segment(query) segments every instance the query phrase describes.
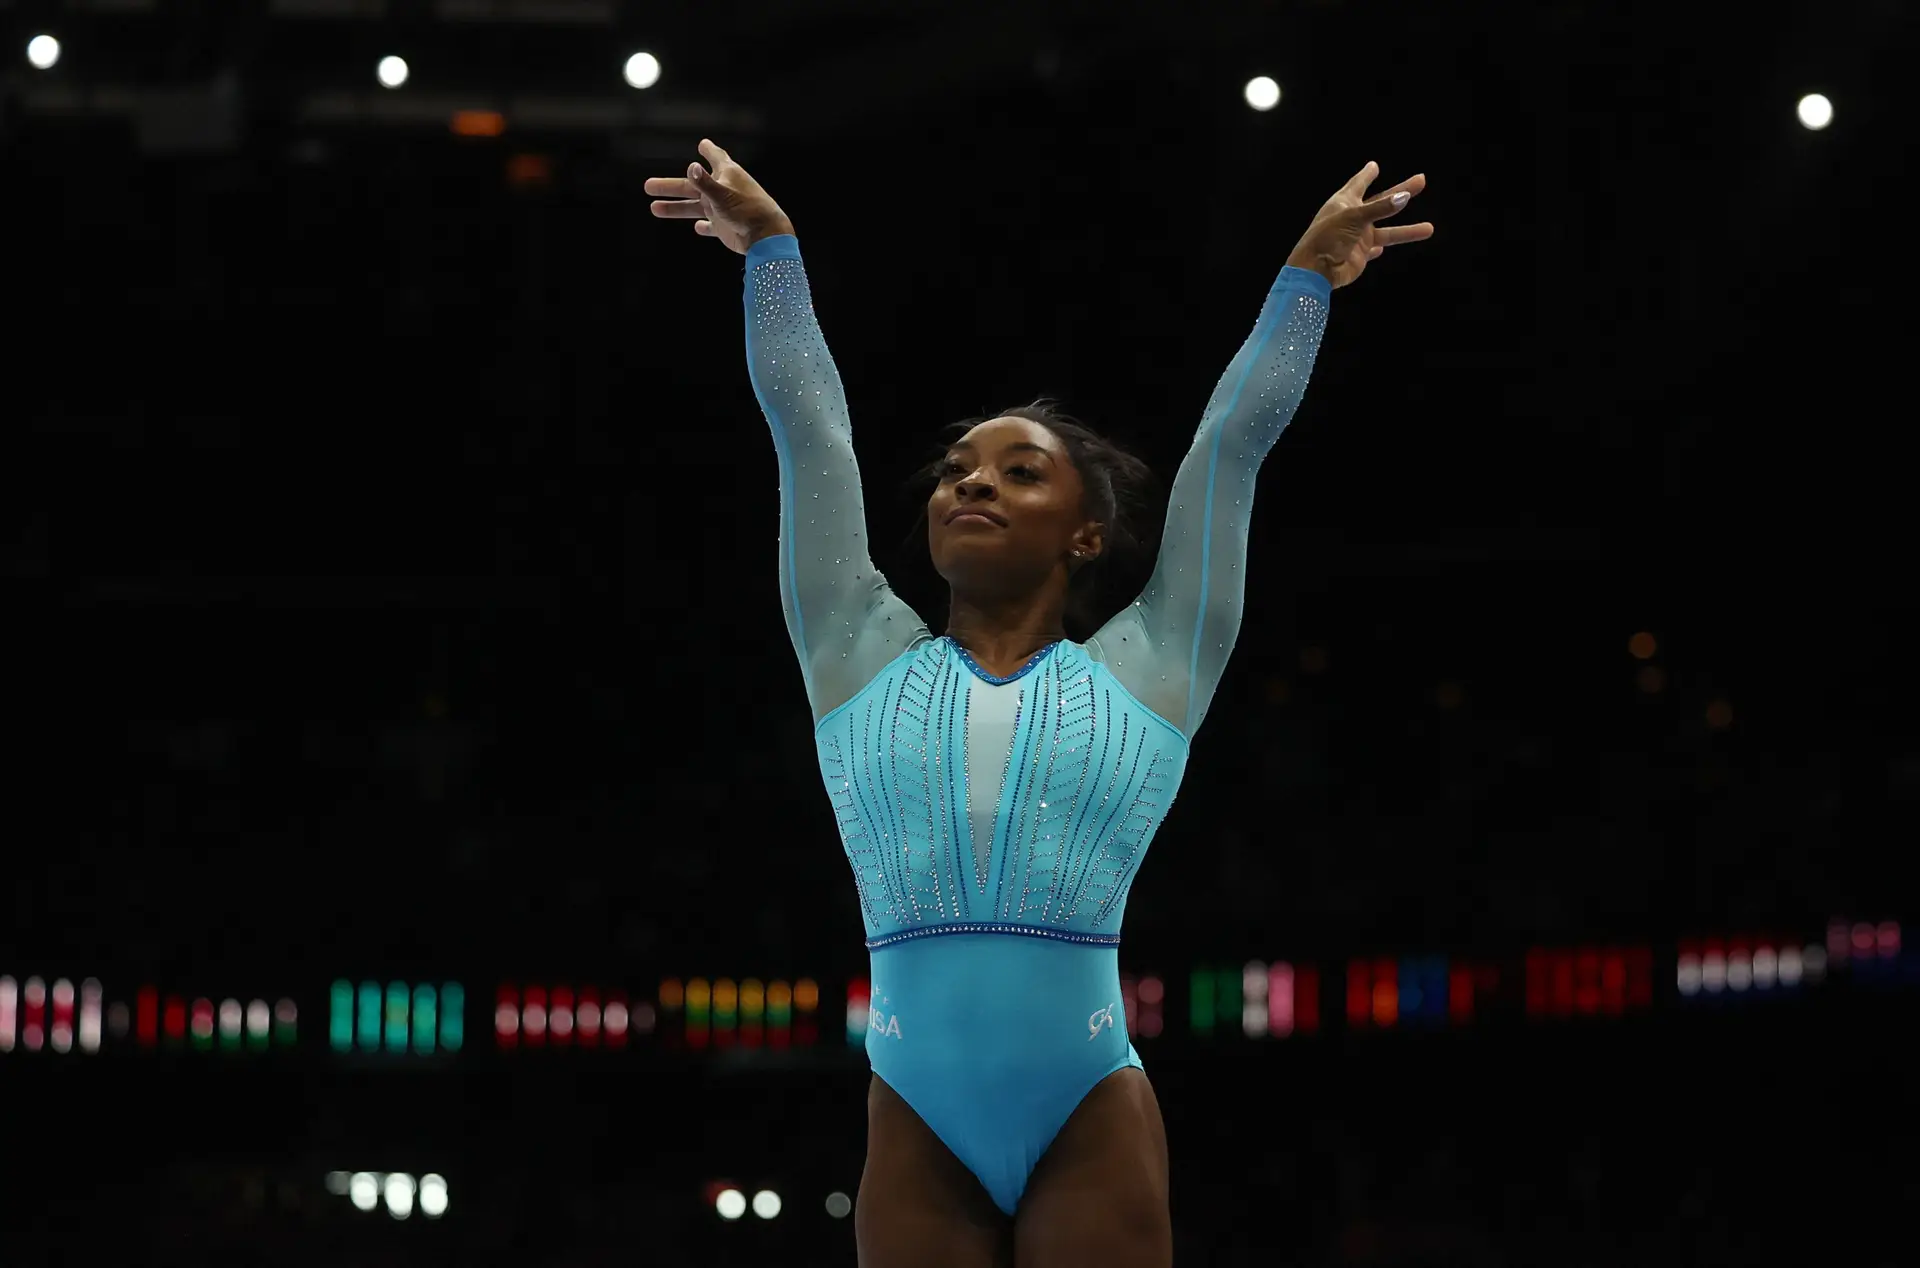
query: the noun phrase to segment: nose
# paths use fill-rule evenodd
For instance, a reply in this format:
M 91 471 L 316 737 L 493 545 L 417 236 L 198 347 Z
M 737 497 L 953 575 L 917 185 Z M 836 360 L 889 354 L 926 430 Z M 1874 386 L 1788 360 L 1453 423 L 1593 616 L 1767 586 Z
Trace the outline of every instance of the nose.
M 986 478 L 982 470 L 977 469 L 955 483 L 955 499 L 961 502 L 976 500 L 991 500 L 997 496 L 997 492 L 992 482 Z

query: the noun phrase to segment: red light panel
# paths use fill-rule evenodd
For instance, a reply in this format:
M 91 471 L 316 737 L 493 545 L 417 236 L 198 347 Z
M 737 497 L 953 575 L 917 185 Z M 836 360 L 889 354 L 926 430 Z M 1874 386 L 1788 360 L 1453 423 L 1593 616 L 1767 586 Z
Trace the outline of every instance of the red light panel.
M 1449 968 L 1448 981 L 1448 1011 L 1451 1024 L 1464 1025 L 1472 1021 L 1474 1010 L 1474 991 L 1473 972 L 1470 966 L 1454 962 Z
M 1369 963 L 1354 959 L 1347 966 L 1346 1012 L 1348 1025 L 1356 1030 L 1365 1028 L 1371 1016 L 1372 989 Z
M 573 991 L 568 985 L 557 985 L 553 989 L 548 1017 L 548 1030 L 555 1047 L 572 1046 L 576 1022 Z
M 174 1043 L 184 1040 L 186 1032 L 187 1016 L 185 1004 L 180 998 L 168 996 L 165 1001 L 163 1012 L 163 1032 L 167 1041 Z
M 136 998 L 136 1019 L 135 1030 L 137 1043 L 144 1048 L 154 1048 L 158 1038 L 158 996 L 155 988 L 149 985 L 139 988 Z
M 1398 973 L 1395 961 L 1388 959 L 1376 960 L 1373 966 L 1372 1007 L 1372 1017 L 1375 1024 L 1382 1027 L 1392 1027 L 1397 1023 L 1399 1006 Z
M 522 991 L 521 1029 L 523 1040 L 527 1047 L 544 1047 L 548 1028 L 547 999 L 545 989 L 539 986 L 527 986 Z

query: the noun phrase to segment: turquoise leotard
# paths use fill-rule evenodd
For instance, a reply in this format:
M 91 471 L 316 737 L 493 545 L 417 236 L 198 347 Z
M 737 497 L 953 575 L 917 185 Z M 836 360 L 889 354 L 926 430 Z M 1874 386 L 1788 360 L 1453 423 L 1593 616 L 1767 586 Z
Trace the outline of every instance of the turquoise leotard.
M 869 558 L 859 477 L 841 382 L 819 330 L 796 238 L 784 235 L 757 242 L 746 256 L 746 338 L 751 378 L 776 442 L 782 499 L 781 582 L 786 618 L 812 703 L 821 771 L 858 889 L 871 958 L 870 1065 L 974 1173 L 1003 1212 L 1014 1213 L 1032 1168 L 1085 1093 L 1114 1070 L 1139 1063 L 1121 1014 L 1116 950 L 1129 887 L 1179 785 L 1189 747 L 1238 634 L 1255 474 L 1299 402 L 1324 328 L 1330 286 L 1317 274 L 1287 267 L 1271 289 L 1254 330 L 1219 382 L 1174 484 L 1160 556 L 1145 593 L 1085 643 L 1053 643 L 1007 680 L 989 677 L 951 639 L 937 637 L 895 596 Z

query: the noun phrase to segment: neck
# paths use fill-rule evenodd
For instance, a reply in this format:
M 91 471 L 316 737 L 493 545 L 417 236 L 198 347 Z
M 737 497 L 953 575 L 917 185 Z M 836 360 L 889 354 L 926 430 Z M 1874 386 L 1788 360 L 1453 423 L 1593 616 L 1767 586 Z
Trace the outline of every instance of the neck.
M 1042 591 L 1013 598 L 994 600 L 952 594 L 946 634 L 967 651 L 987 672 L 1002 676 L 1016 671 L 1032 656 L 1047 645 L 1064 639 L 1064 594 L 1050 594 Z

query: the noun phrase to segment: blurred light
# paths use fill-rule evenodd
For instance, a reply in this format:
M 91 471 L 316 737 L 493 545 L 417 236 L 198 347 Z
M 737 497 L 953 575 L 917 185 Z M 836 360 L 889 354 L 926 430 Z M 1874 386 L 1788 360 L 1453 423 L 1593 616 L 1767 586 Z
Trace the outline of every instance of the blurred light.
M 15 1041 L 18 985 L 11 976 L 0 976 L 0 1052 L 12 1051 Z
M 1215 973 L 1203 968 L 1193 970 L 1190 979 L 1190 1025 L 1195 1034 L 1210 1034 L 1214 1025 L 1215 1015 L 1214 1003 Z
M 625 1037 L 629 1024 L 629 1013 L 626 1003 L 614 999 L 606 1005 L 603 1018 L 606 1031 L 610 1040 Z
M 1829 922 L 1826 933 L 1826 950 L 1828 955 L 1836 964 L 1845 962 L 1849 956 L 1849 930 L 1845 921 L 1837 919 Z
M 777 1217 L 782 1207 L 781 1199 L 776 1192 L 769 1190 L 760 1190 L 752 1197 L 752 1208 L 755 1215 L 764 1220 L 770 1220 Z
M 1899 954 L 1901 946 L 1901 932 L 1898 922 L 1887 921 L 1880 924 L 1876 931 L 1876 943 L 1879 955 L 1884 958 L 1892 958 Z
M 153 1047 L 158 1037 L 159 1002 L 156 990 L 151 986 L 142 986 L 137 993 L 135 1029 L 137 1043 L 144 1047 Z
M 1263 961 L 1253 960 L 1243 966 L 1241 977 L 1241 1022 L 1243 1033 L 1251 1039 L 1268 1035 L 1269 1023 L 1268 997 L 1270 992 L 1267 966 Z
M 1640 660 L 1652 659 L 1657 650 L 1657 641 L 1651 633 L 1643 631 L 1634 634 L 1629 640 L 1628 649 L 1633 657 Z
M 1251 78 L 1244 87 L 1244 96 L 1248 105 L 1259 111 L 1267 111 L 1273 109 L 1281 99 L 1281 89 L 1274 79 L 1264 75 Z
M 346 1052 L 352 1047 L 353 1019 L 353 987 L 347 980 L 335 980 L 330 989 L 329 1042 L 332 1049 L 337 1052 Z
M 571 1040 L 575 1023 L 573 990 L 569 986 L 560 985 L 553 988 L 548 1018 L 549 1032 L 556 1045 L 567 1045 Z
M 1762 946 L 1755 949 L 1752 958 L 1752 975 L 1754 987 L 1762 990 L 1769 989 L 1774 985 L 1778 968 L 1778 961 L 1775 951 L 1770 947 Z
M 119 1040 L 126 1037 L 131 1027 L 131 1014 L 127 1003 L 118 1001 L 108 1005 L 106 1011 L 107 1030 L 110 1037 Z
M 844 1192 L 835 1191 L 828 1195 L 825 1202 L 826 1210 L 830 1217 L 841 1220 L 851 1213 L 852 1203 L 848 1196 Z
M 1823 980 L 1828 967 L 1828 954 L 1826 950 L 1816 945 L 1809 945 L 1802 949 L 1801 959 L 1803 979 L 1810 984 L 1817 984 Z
M 1639 671 L 1637 677 L 1638 688 L 1644 693 L 1652 695 L 1662 692 L 1666 684 L 1665 672 L 1658 665 L 1645 665 Z
M 395 1173 L 387 1176 L 384 1187 L 384 1194 L 389 1212 L 395 1219 L 406 1219 L 411 1215 L 414 1203 L 415 1187 L 412 1177 L 404 1173 Z
M 494 1021 L 497 1045 L 501 1047 L 515 1047 L 520 1023 L 517 991 L 513 987 L 504 985 L 498 989 Z
M 1877 940 L 1874 926 L 1864 922 L 1854 924 L 1851 933 L 1851 951 L 1856 956 L 1865 956 L 1874 953 Z
M 169 996 L 165 999 L 162 1011 L 162 1025 L 165 1038 L 171 1044 L 176 1044 L 185 1038 L 186 1030 L 186 1010 L 184 1002 L 178 997 Z
M 73 1019 L 75 996 L 74 985 L 67 979 L 58 979 L 54 984 L 52 994 L 53 1009 L 49 1029 L 49 1042 L 55 1053 L 65 1053 L 71 1049 L 73 1041 Z
M 635 1034 L 650 1034 L 654 1031 L 657 1019 L 656 1009 L 651 1003 L 640 1001 L 632 1005 L 630 1012 L 629 1028 Z
M 438 1020 L 438 1004 L 437 993 L 431 984 L 421 984 L 414 988 L 412 998 L 412 1044 L 414 1053 L 423 1055 L 434 1052 Z
M 1165 997 L 1165 988 L 1163 980 L 1156 975 L 1145 975 L 1140 980 L 1138 989 L 1140 1002 L 1149 1008 L 1161 1005 Z
M 464 988 L 460 982 L 445 982 L 441 985 L 439 1004 L 439 1044 L 446 1052 L 453 1053 L 460 1051 L 464 1043 Z
M 445 1213 L 449 1204 L 448 1184 L 439 1174 L 430 1173 L 423 1176 L 419 1183 L 419 1206 L 423 1215 L 431 1219 L 436 1219 Z
M 577 1008 L 576 1020 L 579 1034 L 583 1044 L 591 1044 L 597 1041 L 601 1029 L 603 1018 L 602 1008 L 595 998 L 586 997 L 588 988 L 583 988 L 583 998 Z
M 450 122 L 450 129 L 456 135 L 472 137 L 499 137 L 506 129 L 506 120 L 500 112 L 485 110 L 462 110 L 454 113 Z
M 242 1036 L 244 1020 L 244 1006 L 236 999 L 229 998 L 221 1002 L 218 1009 L 218 1025 L 222 1048 L 233 1048 L 238 1046 Z
M 196 1047 L 204 1047 L 210 1044 L 214 1033 L 215 1023 L 215 1010 L 211 1000 L 204 998 L 198 998 L 192 1002 L 190 1025 L 190 1035 Z
M 340 1170 L 328 1171 L 325 1180 L 325 1186 L 328 1193 L 337 1196 L 344 1196 L 348 1194 L 351 1176 L 348 1172 Z
M 531 1047 L 544 1044 L 548 1019 L 546 1005 L 547 999 L 544 987 L 530 986 L 524 989 L 521 1019 L 522 1033 Z
M 1292 1033 L 1295 1023 L 1294 997 L 1295 991 L 1294 970 L 1290 964 L 1276 961 L 1269 970 L 1267 1000 L 1270 1033 L 1283 1038 Z
M 794 1006 L 798 1012 L 805 1013 L 815 1011 L 819 1001 L 819 988 L 811 978 L 801 978 L 794 985 Z
M 1676 970 L 1676 983 L 1679 993 L 1684 996 L 1692 996 L 1698 994 L 1702 984 L 1702 970 L 1699 956 L 1692 952 L 1682 952 L 1678 958 Z
M 1714 700 L 1707 708 L 1705 716 L 1709 726 L 1715 729 L 1725 729 L 1730 726 L 1733 719 L 1732 707 L 1726 700 Z
M 743 1216 L 747 1208 L 747 1198 L 737 1190 L 729 1188 L 721 1190 L 715 1199 L 715 1210 L 722 1219 L 730 1221 L 737 1220 Z
M 379 1203 L 379 1182 L 371 1173 L 360 1172 L 352 1175 L 349 1182 L 349 1197 L 353 1204 L 362 1211 L 372 1211 Z
M 1164 1015 L 1156 1009 L 1144 1012 L 1139 1022 L 1141 1035 L 1146 1038 L 1156 1038 L 1164 1031 Z
M 1799 984 L 1802 973 L 1802 953 L 1798 947 L 1786 947 L 1778 951 L 1777 978 L 1783 987 L 1791 987 Z
M 248 1035 L 258 1041 L 264 1041 L 268 1035 L 271 1017 L 270 1009 L 264 1000 L 254 999 L 247 1004 L 245 1016 L 245 1024 Z
M 870 1021 L 870 988 L 865 980 L 855 979 L 849 982 L 847 990 L 846 1025 L 849 1046 L 864 1045 Z
M 1801 125 L 1809 130 L 1823 130 L 1831 123 L 1834 112 L 1832 104 L 1826 96 L 1817 92 L 1801 96 L 1796 106 L 1796 114 Z
M 636 52 L 627 59 L 624 66 L 624 78 L 629 85 L 636 89 L 646 89 L 658 82 L 661 74 L 661 64 L 655 56 L 646 52 Z
M 62 50 L 59 40 L 52 35 L 40 34 L 29 40 L 26 51 L 29 63 L 38 70 L 50 70 L 59 60 Z
M 683 988 L 679 980 L 670 978 L 662 981 L 659 990 L 660 1005 L 670 1010 L 680 1009 L 684 1002 Z
M 1399 998 L 1397 978 L 1394 962 L 1390 960 L 1382 960 L 1375 963 L 1372 993 L 1372 1018 L 1375 1025 L 1389 1028 L 1397 1023 L 1399 1011 Z
M 1744 951 L 1737 951 L 1729 954 L 1726 967 L 1726 984 L 1732 991 L 1739 992 L 1746 990 L 1752 983 L 1752 972 L 1750 960 Z
M 397 89 L 406 83 L 409 76 L 409 67 L 405 60 L 397 56 L 390 55 L 381 59 L 377 67 L 378 82 L 383 86 L 390 89 Z
M 384 1013 L 385 1021 L 384 1034 L 386 1051 L 391 1054 L 401 1054 L 407 1050 L 409 1035 L 410 993 L 406 982 L 392 981 L 386 988 Z
M 1727 984 L 1727 964 L 1724 954 L 1716 948 L 1709 948 L 1703 955 L 1701 961 L 1701 978 L 1703 988 L 1709 993 L 1719 993 Z
M 275 1041 L 285 1046 L 293 1046 L 297 1040 L 298 1007 L 291 998 L 281 998 L 274 1003 L 273 1012 Z

